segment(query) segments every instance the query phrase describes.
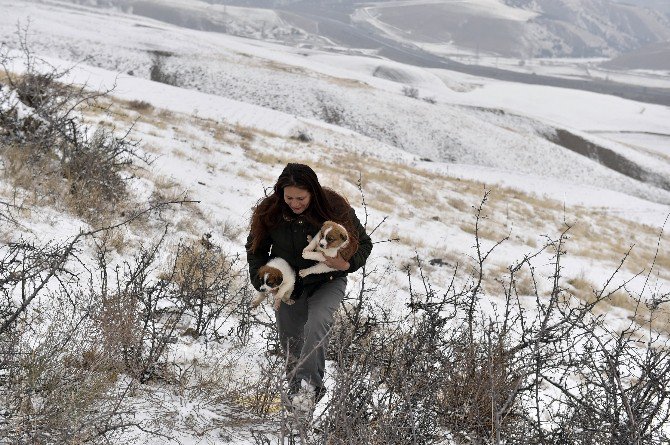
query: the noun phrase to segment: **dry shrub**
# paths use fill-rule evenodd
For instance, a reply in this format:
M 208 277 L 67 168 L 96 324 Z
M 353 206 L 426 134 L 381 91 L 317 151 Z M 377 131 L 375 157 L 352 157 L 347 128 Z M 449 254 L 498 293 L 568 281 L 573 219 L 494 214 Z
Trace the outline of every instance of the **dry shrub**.
M 113 292 L 101 296 L 101 303 L 94 317 L 99 333 L 100 345 L 102 349 L 99 354 L 107 359 L 121 370 L 134 372 L 135 364 L 127 360 L 134 355 L 134 350 L 142 341 L 142 331 L 139 325 L 141 321 L 139 314 L 139 301 L 123 292 Z
M 497 241 L 507 236 L 509 232 L 505 226 L 501 224 L 492 221 L 488 221 L 486 225 L 478 229 L 478 234 L 481 238 L 493 241 Z M 470 234 L 475 235 L 476 231 L 474 225 L 470 222 L 463 222 L 459 224 L 459 228 L 465 232 Z
M 163 274 L 161 279 L 169 279 L 179 286 L 191 286 L 193 275 L 196 271 L 199 276 L 197 280 L 207 287 L 211 286 L 216 282 L 220 269 L 229 270 L 231 265 L 229 260 L 222 253 L 219 249 L 215 249 L 209 240 L 210 236 L 205 235 L 201 240 L 191 242 L 178 246 L 170 262 L 171 266 L 169 272 Z
M 633 320 L 636 324 L 645 329 L 650 329 L 654 332 L 670 335 L 670 307 L 667 302 L 659 304 L 653 301 L 644 301 L 640 298 L 623 291 L 617 291 L 614 295 L 606 299 L 607 303 L 614 307 L 625 309 L 631 313 L 629 319 Z
M 489 345 L 485 344 L 477 344 L 455 350 L 450 360 L 450 367 L 443 370 L 445 377 L 443 383 L 435 389 L 437 400 L 441 403 L 444 414 L 449 422 L 449 430 L 464 438 L 495 436 L 496 431 L 501 425 L 496 423 L 495 415 L 492 411 L 492 406 L 514 398 L 518 389 L 518 380 L 523 371 L 514 368 L 514 364 L 504 344 Z M 507 429 L 514 429 L 517 422 L 521 423 L 520 413 L 516 407 L 507 412 L 503 426 Z
M 236 171 L 236 176 L 240 178 L 246 179 L 250 179 L 253 177 L 249 172 L 247 168 L 241 168 Z
M 230 240 L 236 240 L 242 235 L 247 233 L 247 227 L 236 223 L 230 219 L 226 219 L 218 223 L 219 230 L 222 236 Z
M 502 401 L 514 398 L 518 385 L 518 371 L 506 344 L 494 335 L 494 331 L 477 323 L 477 340 L 469 340 L 467 325 L 458 321 L 446 296 L 429 296 L 425 298 L 414 293 L 401 320 L 380 308 L 372 306 L 360 296 L 337 314 L 328 355 L 338 363 L 332 394 L 321 424 L 322 438 L 333 444 L 365 443 L 378 444 L 439 443 L 446 429 L 461 439 L 476 442 L 478 438 L 487 438 L 500 425 L 491 414 L 493 406 L 500 406 Z M 515 407 L 505 409 L 505 429 L 511 429 L 517 422 L 512 420 Z
M 567 282 L 571 287 L 570 292 L 572 294 L 577 298 L 585 302 L 590 303 L 594 302 L 596 297 L 595 290 L 596 288 L 593 283 L 588 280 L 583 273 L 578 276 L 568 279 Z
M 635 271 L 645 270 L 650 264 L 654 263 L 654 269 L 661 277 L 666 279 L 670 278 L 670 254 L 666 249 L 662 249 L 656 252 L 656 246 L 650 242 L 637 247 L 637 246 L 632 250 L 629 261 L 626 263 L 628 270 Z
M 56 351 L 63 351 L 63 335 L 53 333 L 33 349 L 25 346 L 14 351 L 20 359 L 7 368 L 9 380 L 4 392 L 8 403 L 3 404 L 5 421 L 0 427 L 0 431 L 8 443 L 93 443 L 114 437 L 115 433 L 132 425 L 123 417 L 128 414 L 127 409 L 122 403 L 125 398 L 125 390 L 117 382 L 117 371 L 106 367 L 105 359 L 86 353 L 82 354 L 78 361 L 72 360 L 72 354 L 58 357 Z
M 618 289 L 612 292 L 600 294 L 596 287 L 592 282 L 585 278 L 583 273 L 577 277 L 567 280 L 571 287 L 568 291 L 570 294 L 588 304 L 592 304 L 594 310 L 604 313 L 608 313 L 613 308 L 622 309 L 630 313 L 629 318 L 642 327 L 646 328 L 650 328 L 657 332 L 666 333 L 670 333 L 670 311 L 666 304 L 655 306 L 653 302 L 644 302 L 641 297 L 634 295 L 623 289 Z
M 623 309 L 634 313 L 638 311 L 642 305 L 640 304 L 639 300 L 636 299 L 627 292 L 623 290 L 617 290 L 607 296 L 603 301 L 611 306 Z
M 212 136 L 217 142 L 231 143 L 230 130 L 226 125 L 222 123 L 211 119 L 201 118 L 192 119 L 193 124 L 198 127 L 206 133 Z
M 181 80 L 180 75 L 176 72 L 169 72 L 165 62 L 174 54 L 168 52 L 160 51 L 150 51 L 152 54 L 152 63 L 150 69 L 150 80 L 163 83 L 170 85 L 177 86 L 181 85 Z
M 3 284 L 0 303 L 0 367 L 3 371 L 0 381 L 0 391 L 3 395 L 3 420 L 0 424 L 0 436 L 10 443 L 98 443 L 113 439 L 117 432 L 137 423 L 126 417 L 129 413 L 124 402 L 128 387 L 119 380 L 121 368 L 102 347 L 96 321 L 91 315 L 99 306 L 96 299 L 97 292 L 70 270 L 69 264 L 74 244 L 42 246 L 20 242 L 0 248 L 0 280 Z M 32 295 L 39 299 L 41 305 L 15 307 L 6 298 L 13 290 L 23 292 L 26 298 Z M 62 286 L 46 286 L 51 278 Z
M 407 86 L 403 86 L 402 91 L 402 93 L 406 96 L 414 99 L 418 99 L 419 97 L 419 90 L 415 87 Z
M 173 177 L 162 175 L 156 175 L 152 178 L 156 189 L 163 191 L 174 189 L 180 185 L 180 183 L 176 181 Z
M 280 71 L 288 73 L 305 75 L 312 74 L 304 68 L 298 66 L 290 65 L 279 62 L 272 60 L 265 60 L 261 62 L 261 66 L 268 68 L 272 70 Z
M 253 128 L 249 127 L 242 126 L 241 124 L 236 124 L 233 130 L 239 136 L 246 141 L 254 141 L 256 137 L 255 133 L 257 130 Z
M 448 198 L 447 202 L 451 207 L 462 212 L 470 211 L 471 207 L 471 206 L 464 200 L 460 198 Z
M 666 335 L 670 335 L 670 307 L 667 303 L 660 306 L 652 312 L 648 316 L 645 324 L 639 323 L 643 326 L 647 326 L 650 322 L 651 327 L 654 331 L 662 333 Z
M 371 190 L 369 194 L 369 198 L 368 202 L 371 208 L 373 208 L 388 214 L 392 214 L 397 207 L 396 200 L 392 194 L 390 194 L 388 190 L 381 188 L 376 188 Z
M 246 149 L 246 156 L 254 161 L 262 164 L 275 165 L 284 165 L 289 162 L 289 158 L 285 157 L 282 153 L 270 152 L 261 151 L 253 149 L 249 144 Z M 242 144 L 241 143 L 242 148 L 245 148 Z
M 30 181 L 29 190 L 34 190 L 37 195 L 65 196 L 64 205 L 76 215 L 93 222 L 102 214 L 106 214 L 126 197 L 126 188 L 121 172 L 130 168 L 134 160 L 145 160 L 138 151 L 136 142 L 130 140 L 127 134 L 119 136 L 102 127 L 92 128 L 85 124 L 80 111 L 108 92 L 89 92 L 83 87 L 61 82 L 67 72 L 60 72 L 39 61 L 24 47 L 26 70 L 23 75 L 17 75 L 8 70 L 13 59 L 9 58 L 1 60 L 7 76 L 5 87 L 0 92 L 0 101 L 6 105 L 0 112 L 0 132 L 4 136 L 0 154 L 6 159 L 9 166 L 5 171 L 7 178 L 14 182 L 16 187 L 26 187 L 25 182 Z
M 530 271 L 526 266 L 514 271 L 511 275 L 510 267 L 504 264 L 497 264 L 487 271 L 488 278 L 485 282 L 485 289 L 487 293 L 493 295 L 504 293 L 504 286 L 508 286 L 511 278 L 512 282 L 512 287 L 516 295 L 523 296 L 531 296 L 536 294 L 535 283 Z
M 239 256 L 229 256 L 211 242 L 211 235 L 206 234 L 199 240 L 178 244 L 169 263 L 170 267 L 162 273 L 161 280 L 170 283 L 174 293 L 175 304 L 191 317 L 190 327 L 194 336 L 209 335 L 219 339 L 225 334 L 219 331 L 246 297 L 246 282 L 242 281 L 244 270 Z
M 412 197 L 412 205 L 419 207 L 424 207 L 433 203 L 429 202 L 426 191 L 430 191 L 430 188 L 427 189 L 420 186 L 417 179 L 405 174 L 401 171 L 387 170 L 384 171 L 378 170 L 366 172 L 366 181 L 378 184 L 389 193 L 399 196 L 403 196 Z
M 525 240 L 524 244 L 529 247 L 533 249 L 536 249 L 538 246 L 536 237 L 528 236 L 530 237 L 525 238 Z
M 568 280 L 572 293 L 583 292 L 586 302 L 567 298 L 560 277 L 567 231 L 536 253 L 507 269 L 507 277 L 500 278 L 504 267 L 484 268 L 490 251 L 483 250 L 467 280 L 454 273 L 454 282 L 438 295 L 427 282 L 410 284 L 410 295 L 404 314 L 369 305 L 366 288 L 362 288 L 334 326 L 330 355 L 337 362 L 330 402 L 320 424 L 319 437 L 327 443 L 343 444 L 358 443 L 384 444 L 441 443 L 447 434 L 457 443 L 521 443 L 542 445 L 572 443 L 656 443 L 663 440 L 662 428 L 670 418 L 665 388 L 670 384 L 670 360 L 667 337 L 653 337 L 648 345 L 640 341 L 648 331 L 635 323 L 621 329 L 611 329 L 602 318 L 590 316 L 595 307 L 639 307 L 640 297 L 594 289 L 584 276 Z M 552 266 L 557 275 L 548 278 L 552 288 L 546 297 L 540 296 L 528 282 L 532 263 L 543 250 L 553 251 Z M 503 301 L 494 311 L 482 311 L 482 283 L 488 280 L 502 283 Z M 529 293 L 535 311 L 523 306 L 517 294 Z M 556 397 L 546 397 L 546 387 L 556 388 Z M 653 301 L 665 301 L 666 294 Z M 465 283 L 462 289 L 455 282 Z
M 131 100 L 127 102 L 127 106 L 131 109 L 140 112 L 151 112 L 155 109 L 154 108 L 152 104 L 146 101 L 140 100 Z
M 42 175 L 41 172 L 49 171 L 53 166 L 55 159 L 49 153 L 40 153 L 39 149 L 30 144 L 10 143 L 0 148 L 0 152 L 5 161 L 4 177 L 15 187 L 31 192 L 29 196 L 30 202 L 35 205 L 54 205 L 66 194 L 66 187 L 62 179 L 54 175 Z

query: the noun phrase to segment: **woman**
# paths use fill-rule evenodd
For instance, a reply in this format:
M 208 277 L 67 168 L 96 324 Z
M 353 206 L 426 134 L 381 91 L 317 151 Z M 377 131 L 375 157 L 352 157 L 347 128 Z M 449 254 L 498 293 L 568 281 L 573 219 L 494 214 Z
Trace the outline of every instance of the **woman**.
M 348 273 L 355 271 L 363 266 L 372 249 L 372 242 L 346 199 L 332 190 L 321 186 L 315 172 L 306 164 L 288 163 L 275 184 L 273 193 L 260 201 L 253 211 L 250 233 L 246 245 L 250 276 L 253 286 L 258 290 L 262 283 L 256 272 L 272 257 L 282 257 L 293 267 L 296 273 L 300 270 L 315 265 L 314 261 L 303 259 L 302 252 L 308 243 L 308 236 L 313 237 L 326 220 L 332 220 L 346 227 L 350 240 L 348 250 L 333 258 L 327 258 L 326 263 L 336 271 L 321 274 L 309 275 L 304 278 L 298 276 L 292 298 L 297 301 L 292 305 L 282 304 L 276 314 L 277 325 L 281 343 L 288 360 L 289 397 L 294 408 L 309 409 L 322 397 L 325 391 L 323 384 L 328 336 L 334 314 L 344 297 Z

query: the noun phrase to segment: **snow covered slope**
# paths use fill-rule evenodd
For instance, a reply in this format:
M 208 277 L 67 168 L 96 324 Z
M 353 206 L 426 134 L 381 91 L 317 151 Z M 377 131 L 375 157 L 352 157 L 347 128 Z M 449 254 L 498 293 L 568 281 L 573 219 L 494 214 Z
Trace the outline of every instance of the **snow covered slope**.
M 10 0 L 5 2 L 0 31 L 3 41 L 15 42 L 16 23 L 30 21 L 30 40 L 36 52 L 69 60 L 82 60 L 100 67 L 147 79 L 158 57 L 162 68 L 178 87 L 216 95 L 306 118 L 323 120 L 431 160 L 482 166 L 513 172 L 561 179 L 572 183 L 606 188 L 661 202 L 670 202 L 668 187 L 661 178 L 670 177 L 667 153 L 647 150 L 644 138 L 634 145 L 628 136 L 623 144 L 616 141 L 618 132 L 666 134 L 670 113 L 666 107 L 646 105 L 602 95 L 544 87 L 524 86 L 469 77 L 440 70 L 430 71 L 373 58 L 328 54 L 313 50 L 286 47 L 219 34 L 195 31 L 129 15 L 57 3 L 37 4 Z M 557 130 L 562 130 L 598 147 L 593 155 L 558 144 Z M 602 153 L 616 153 L 618 168 L 604 162 Z M 594 132 L 607 131 L 607 139 Z
M 368 23 L 389 37 L 402 41 L 428 43 L 507 57 L 531 58 L 536 57 L 580 57 L 611 56 L 636 49 L 650 42 L 662 42 L 670 38 L 670 21 L 662 12 L 644 7 L 601 0 L 475 0 L 462 1 L 443 0 L 439 1 L 411 1 L 374 3 L 357 9 L 354 19 Z

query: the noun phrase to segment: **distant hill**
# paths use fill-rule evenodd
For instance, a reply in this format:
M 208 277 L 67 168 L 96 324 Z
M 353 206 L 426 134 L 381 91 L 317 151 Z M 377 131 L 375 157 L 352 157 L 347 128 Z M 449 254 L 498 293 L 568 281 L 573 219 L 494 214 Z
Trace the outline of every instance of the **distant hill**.
M 602 67 L 616 69 L 637 69 L 660 70 L 670 70 L 670 42 L 663 42 L 647 45 L 641 48 L 621 55 L 613 59 L 602 64 Z
M 649 9 L 649 5 L 637 5 L 617 3 L 605 0 L 502 0 L 498 3 L 479 1 L 463 2 L 409 1 L 366 4 L 364 9 L 370 23 L 399 39 L 436 44 L 448 44 L 477 51 L 512 57 L 610 57 L 639 48 L 650 43 L 670 40 L 670 20 L 662 11 Z M 366 20 L 365 15 L 359 13 L 357 17 Z
M 653 43 L 670 40 L 670 0 L 472 0 L 465 2 L 433 0 L 396 0 L 355 3 L 351 0 L 201 0 L 187 2 L 174 0 L 69 0 L 74 3 L 111 7 L 190 28 L 264 39 L 272 39 L 290 43 L 321 40 L 314 26 L 293 20 L 283 12 L 284 23 L 272 10 L 290 8 L 293 13 L 304 12 L 348 22 L 350 15 L 355 22 L 400 41 L 438 45 L 514 58 L 547 57 L 615 57 Z M 262 8 L 266 11 L 237 10 L 235 6 Z M 346 40 L 337 42 L 345 46 L 356 45 Z
M 628 4 L 618 4 L 604 0 L 536 0 L 532 3 L 539 5 L 541 13 L 531 24 L 549 31 L 548 40 L 556 40 L 560 44 L 559 54 L 551 55 L 582 56 L 610 56 L 636 49 L 653 42 L 670 40 L 670 23 L 667 17 L 660 12 Z
M 670 2 L 666 0 L 615 0 L 617 3 L 633 5 L 644 7 L 662 12 L 666 14 L 670 15 Z

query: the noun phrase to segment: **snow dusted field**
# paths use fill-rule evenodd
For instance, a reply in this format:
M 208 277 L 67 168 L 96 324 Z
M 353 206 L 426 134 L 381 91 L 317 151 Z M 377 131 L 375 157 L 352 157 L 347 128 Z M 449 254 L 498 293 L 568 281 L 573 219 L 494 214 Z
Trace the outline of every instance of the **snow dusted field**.
M 219 34 L 188 30 L 122 13 L 48 1 L 41 3 L 1 0 L 0 39 L 11 48 L 16 47 L 16 24 L 27 24 L 32 49 L 55 67 L 72 67 L 68 80 L 96 89 L 112 88 L 111 115 L 86 114 L 87 119 L 116 125 L 121 130 L 134 123 L 131 135 L 156 160 L 130 180 L 133 199 L 142 204 L 160 191 L 199 201 L 195 209 L 173 209 L 169 214 L 171 243 L 212 233 L 214 242 L 230 253 L 242 255 L 251 208 L 278 176 L 287 161 L 311 163 L 325 184 L 345 193 L 361 218 L 367 211 L 369 229 L 379 226 L 370 265 L 380 304 L 401 310 L 409 293 L 408 269 L 414 284 L 420 281 L 414 258 L 441 260 L 422 271 L 438 291 L 444 290 L 457 262 L 468 264 L 474 254 L 473 209 L 490 189 L 482 242 L 487 247 L 509 235 L 490 260 L 491 267 L 502 275 L 506 266 L 541 248 L 543 235 L 557 237 L 567 223 L 574 225 L 564 272 L 566 278 L 576 277 L 602 287 L 631 244 L 637 244 L 631 259 L 611 287 L 649 268 L 659 239 L 664 247 L 669 240 L 663 226 L 670 211 L 670 190 L 652 182 L 642 182 L 548 140 L 554 130 L 565 129 L 634 163 L 652 176 L 670 178 L 670 109 L 592 93 L 493 81 L 441 70 L 425 70 L 380 59 L 321 52 Z M 157 429 L 183 444 L 225 443 L 255 444 L 251 429 L 273 428 L 250 415 L 239 421 L 237 409 L 202 396 L 160 387 L 135 396 L 138 416 L 165 413 Z M 200 363 L 206 376 L 227 368 L 232 383 L 242 385 L 258 374 L 265 343 L 258 337 L 232 355 L 230 345 L 181 339 L 171 352 L 171 360 L 185 367 Z M 49 207 L 20 215 L 21 232 L 7 226 L 0 228 L 1 243 L 8 244 L 23 236 L 42 241 L 72 237 L 88 223 Z M 179 79 L 176 86 L 150 81 L 149 74 L 156 51 L 170 52 L 163 67 Z M 659 292 L 670 285 L 666 248 L 651 278 Z M 134 430 L 122 438 L 127 443 L 164 443 L 165 439 Z M 544 280 L 551 275 L 551 255 L 545 252 L 535 263 Z M 613 329 L 626 320 L 626 308 L 609 313 Z M 4 179 L 0 185 L 0 201 L 11 200 L 12 186 Z M 140 243 L 146 233 L 125 233 L 129 248 Z M 485 287 L 490 303 L 499 298 L 496 282 Z M 644 274 L 629 283 L 632 293 L 645 287 Z M 348 282 L 354 293 L 362 278 L 355 273 Z M 82 256 L 93 258 L 93 245 L 85 245 Z M 150 107 L 134 109 L 130 101 L 146 102 Z M 356 184 L 360 178 L 367 208 Z M 416 97 L 409 97 L 407 88 L 416 88 Z M 124 254 L 116 251 L 115 261 L 122 262 Z M 309 135 L 311 142 L 300 142 L 300 135 Z

